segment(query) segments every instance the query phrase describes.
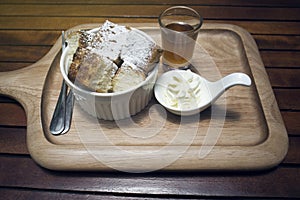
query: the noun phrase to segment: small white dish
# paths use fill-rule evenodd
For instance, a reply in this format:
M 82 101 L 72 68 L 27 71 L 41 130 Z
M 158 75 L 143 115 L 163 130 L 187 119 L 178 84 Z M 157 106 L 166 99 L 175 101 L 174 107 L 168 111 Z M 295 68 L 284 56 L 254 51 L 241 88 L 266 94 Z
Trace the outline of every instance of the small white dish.
M 157 101 L 169 111 L 177 115 L 187 116 L 199 113 L 209 107 L 213 103 L 229 88 L 236 85 L 251 86 L 251 80 L 249 76 L 243 73 L 234 73 L 230 74 L 215 82 L 211 82 L 207 80 L 199 75 L 188 70 L 171 70 L 161 75 L 158 79 L 155 85 L 154 89 L 154 93 Z

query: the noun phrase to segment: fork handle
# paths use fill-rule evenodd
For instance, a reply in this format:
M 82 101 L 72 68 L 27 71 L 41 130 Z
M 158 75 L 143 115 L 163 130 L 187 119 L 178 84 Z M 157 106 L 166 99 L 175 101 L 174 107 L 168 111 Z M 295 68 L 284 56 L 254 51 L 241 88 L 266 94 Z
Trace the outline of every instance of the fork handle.
M 64 129 L 65 125 L 66 106 L 66 98 L 67 86 L 64 80 L 63 79 L 62 85 L 57 103 L 54 111 L 50 125 L 50 132 L 54 135 L 58 135 L 62 133 Z
M 72 91 L 73 90 L 70 90 L 67 97 L 66 104 L 66 111 L 64 125 L 64 129 L 61 134 L 63 134 L 67 133 L 70 129 L 72 118 L 74 102 L 74 95 Z

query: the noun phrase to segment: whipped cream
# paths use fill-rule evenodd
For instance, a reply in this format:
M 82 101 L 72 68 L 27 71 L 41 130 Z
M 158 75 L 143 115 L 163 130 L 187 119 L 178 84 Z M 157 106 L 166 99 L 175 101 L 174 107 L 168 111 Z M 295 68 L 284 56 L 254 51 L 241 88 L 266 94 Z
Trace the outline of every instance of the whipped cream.
M 179 109 L 193 109 L 198 107 L 200 100 L 200 93 L 201 81 L 199 77 L 195 74 L 189 70 L 187 70 L 186 73 L 182 73 L 180 74 L 178 73 L 172 76 L 172 78 L 167 86 L 165 97 L 166 101 L 171 107 Z

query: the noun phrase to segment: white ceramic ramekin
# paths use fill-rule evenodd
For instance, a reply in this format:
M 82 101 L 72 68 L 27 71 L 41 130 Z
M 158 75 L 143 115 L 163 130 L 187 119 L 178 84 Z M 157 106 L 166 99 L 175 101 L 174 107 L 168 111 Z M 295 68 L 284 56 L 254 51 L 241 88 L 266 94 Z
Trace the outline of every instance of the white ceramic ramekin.
M 91 115 L 100 119 L 109 120 L 118 120 L 126 118 L 136 114 L 146 107 L 153 95 L 153 89 L 155 82 L 157 78 L 158 70 L 158 63 L 154 69 L 150 72 L 145 80 L 139 84 L 125 91 L 118 92 L 112 93 L 100 93 L 88 91 L 83 89 L 79 87 L 69 80 L 68 75 L 68 71 L 70 64 L 70 60 L 66 58 L 68 58 L 68 51 L 70 50 L 67 46 L 61 56 L 60 63 L 60 69 L 63 77 L 67 84 L 72 90 L 75 96 L 77 102 L 81 107 L 85 111 Z M 151 38 L 144 33 L 141 34 L 144 34 L 152 40 Z

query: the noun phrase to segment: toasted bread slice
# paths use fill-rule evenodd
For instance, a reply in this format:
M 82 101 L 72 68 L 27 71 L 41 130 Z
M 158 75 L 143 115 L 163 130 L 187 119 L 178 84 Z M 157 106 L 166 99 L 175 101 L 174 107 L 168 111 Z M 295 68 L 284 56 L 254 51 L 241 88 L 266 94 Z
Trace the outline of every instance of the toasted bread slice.
M 150 71 L 152 71 L 159 59 L 162 52 L 158 46 L 148 37 L 135 29 L 106 21 L 97 31 L 81 31 L 75 32 L 69 35 L 69 39 L 67 40 L 71 48 L 70 53 L 74 56 L 69 56 L 70 64 L 68 75 L 70 80 L 83 88 L 93 91 L 100 92 L 113 92 L 126 90 L 138 84 L 144 80 Z
M 85 88 L 89 90 L 94 91 L 101 93 L 106 93 L 111 92 L 113 91 L 112 84 L 112 80 L 116 73 L 118 69 L 118 66 L 117 66 L 110 60 L 104 57 L 102 57 L 96 54 L 88 54 L 83 58 L 81 63 L 79 65 L 74 82 L 77 85 Z
M 142 70 L 141 70 L 134 65 L 126 62 L 125 62 L 121 65 L 123 66 L 119 68 L 115 76 L 113 77 L 112 82 L 113 92 L 124 91 L 134 87 L 135 86 L 136 86 L 140 83 L 146 79 L 145 75 Z

